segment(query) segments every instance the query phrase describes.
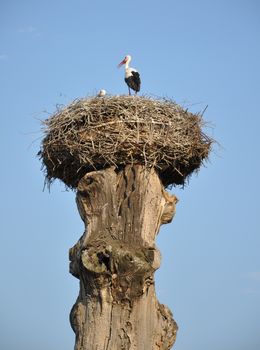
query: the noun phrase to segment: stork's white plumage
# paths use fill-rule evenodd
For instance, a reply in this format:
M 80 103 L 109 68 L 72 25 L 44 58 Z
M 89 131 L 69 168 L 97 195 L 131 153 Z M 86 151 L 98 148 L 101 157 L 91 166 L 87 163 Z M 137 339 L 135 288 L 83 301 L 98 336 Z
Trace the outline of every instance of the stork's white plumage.
M 131 60 L 131 56 L 130 55 L 126 55 L 123 61 L 119 63 L 118 68 L 120 68 L 124 63 L 125 65 L 125 81 L 128 86 L 129 91 L 129 95 L 131 95 L 131 93 L 130 89 L 134 90 L 136 95 L 140 88 L 141 84 L 140 75 L 137 70 L 131 67 L 129 67 L 129 64 Z
M 102 89 L 101 89 L 98 94 L 97 96 L 100 97 L 104 97 L 106 94 L 106 90 Z

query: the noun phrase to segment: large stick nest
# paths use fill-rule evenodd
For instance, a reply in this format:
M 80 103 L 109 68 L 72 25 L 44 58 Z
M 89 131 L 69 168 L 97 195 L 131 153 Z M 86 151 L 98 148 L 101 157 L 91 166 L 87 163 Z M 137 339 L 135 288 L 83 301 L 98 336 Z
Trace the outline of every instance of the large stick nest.
M 98 97 L 77 100 L 63 109 L 58 111 L 48 119 L 43 121 L 45 134 L 39 154 L 45 171 L 46 182 L 50 185 L 53 180 L 57 178 L 63 181 L 68 187 L 75 188 L 82 177 L 88 172 L 112 166 L 120 168 L 128 164 L 141 164 L 156 169 L 164 185 L 183 185 L 192 172 L 198 169 L 209 154 L 213 140 L 204 134 L 202 130 L 204 123 L 200 114 L 192 114 L 172 101 L 167 99 L 159 100 L 144 97 L 128 96 L 107 96 L 102 98 Z

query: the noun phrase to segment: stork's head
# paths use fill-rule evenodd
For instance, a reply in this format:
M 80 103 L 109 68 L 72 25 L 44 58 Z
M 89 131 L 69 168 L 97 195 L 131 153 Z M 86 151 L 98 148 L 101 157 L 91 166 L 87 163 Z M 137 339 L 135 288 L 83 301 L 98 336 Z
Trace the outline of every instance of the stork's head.
M 122 62 L 121 61 L 118 65 L 118 69 L 119 68 L 124 64 L 129 63 L 131 60 L 131 56 L 130 55 L 126 55 Z
M 102 89 L 101 89 L 98 94 L 97 96 L 100 97 L 102 97 L 106 95 L 106 90 Z

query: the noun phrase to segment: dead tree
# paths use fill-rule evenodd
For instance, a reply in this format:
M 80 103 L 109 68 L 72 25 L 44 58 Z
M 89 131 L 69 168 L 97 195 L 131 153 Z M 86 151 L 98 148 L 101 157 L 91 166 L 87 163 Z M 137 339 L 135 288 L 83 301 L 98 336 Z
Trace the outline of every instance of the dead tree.
M 71 324 L 76 336 L 76 350 L 91 349 L 169 349 L 175 340 L 177 327 L 168 308 L 159 304 L 155 296 L 154 283 L 154 272 L 160 265 L 160 254 L 155 245 L 155 239 L 161 224 L 170 222 L 175 212 L 176 197 L 168 195 L 164 190 L 156 171 L 147 171 L 144 166 L 136 165 L 126 167 L 117 173 L 113 168 L 88 173 L 80 180 L 77 190 L 77 204 L 82 219 L 86 226 L 86 231 L 77 244 L 70 250 L 71 272 L 74 276 L 80 279 L 80 291 L 78 299 L 71 312 Z
M 77 101 L 46 121 L 45 135 L 40 153 L 46 172 L 47 183 L 58 177 L 68 186 L 76 190 L 76 201 L 80 215 L 85 224 L 85 233 L 70 251 L 70 271 L 80 282 L 79 295 L 70 315 L 70 322 L 76 336 L 75 350 L 165 350 L 171 348 L 176 338 L 177 326 L 169 309 L 157 301 L 154 284 L 154 271 L 160 267 L 160 253 L 156 247 L 155 240 L 161 224 L 170 223 L 175 213 L 176 197 L 166 192 L 165 187 L 171 184 L 184 184 L 186 178 L 197 169 L 208 155 L 212 141 L 201 131 L 202 121 L 201 116 L 189 113 L 171 101 L 158 101 L 137 97 L 103 97 Z

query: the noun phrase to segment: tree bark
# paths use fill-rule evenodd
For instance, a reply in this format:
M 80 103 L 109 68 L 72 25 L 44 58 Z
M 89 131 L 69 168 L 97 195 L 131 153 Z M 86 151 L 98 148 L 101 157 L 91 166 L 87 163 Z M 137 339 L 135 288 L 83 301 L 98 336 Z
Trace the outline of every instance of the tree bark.
M 175 213 L 175 205 L 178 199 L 166 192 L 156 172 L 139 165 L 129 166 L 119 170 L 111 167 L 106 169 L 89 173 L 82 178 L 78 185 L 76 200 L 79 212 L 86 227 L 84 234 L 70 251 L 70 272 L 80 280 L 80 289 L 78 298 L 71 311 L 70 320 L 72 328 L 76 334 L 75 350 L 165 350 L 171 348 L 176 338 L 177 326 L 169 309 L 157 301 L 154 286 L 154 271 L 160 267 L 160 253 L 155 245 L 155 239 L 161 224 L 170 223 Z

